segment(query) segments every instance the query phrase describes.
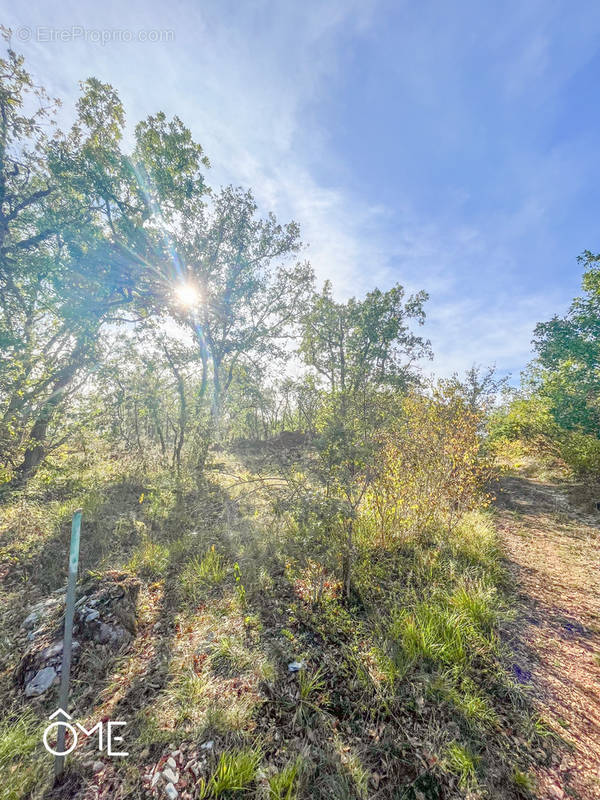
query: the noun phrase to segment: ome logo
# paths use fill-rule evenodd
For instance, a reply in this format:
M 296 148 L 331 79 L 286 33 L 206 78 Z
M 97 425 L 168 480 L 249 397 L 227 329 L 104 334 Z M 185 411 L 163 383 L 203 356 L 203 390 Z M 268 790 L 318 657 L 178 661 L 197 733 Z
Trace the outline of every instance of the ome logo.
M 114 733 L 113 728 L 128 724 L 122 721 L 101 721 L 88 730 L 78 722 L 73 722 L 71 716 L 60 707 L 49 718 L 50 722 L 44 730 L 43 739 L 44 746 L 48 752 L 56 756 L 64 756 L 76 749 L 78 742 L 78 734 L 82 733 L 88 738 L 97 732 L 98 738 L 98 750 L 103 752 L 105 743 L 107 755 L 114 757 L 124 757 L 130 755 L 126 752 L 113 750 L 114 745 L 123 741 L 123 737 Z M 66 734 L 70 732 L 72 740 L 69 746 L 64 749 L 54 749 L 48 741 L 54 729 L 58 734 L 58 741 L 66 742 Z M 64 736 L 60 735 L 60 727 L 64 728 Z

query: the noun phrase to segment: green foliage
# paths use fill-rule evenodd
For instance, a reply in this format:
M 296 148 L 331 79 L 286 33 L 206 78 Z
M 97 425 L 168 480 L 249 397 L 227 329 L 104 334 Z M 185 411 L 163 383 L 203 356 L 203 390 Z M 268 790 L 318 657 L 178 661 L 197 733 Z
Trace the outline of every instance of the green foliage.
M 585 295 L 574 299 L 568 312 L 563 318 L 555 317 L 548 322 L 536 325 L 534 344 L 537 352 L 536 366 L 538 371 L 535 377 L 541 394 L 548 399 L 554 419 L 562 428 L 569 430 L 574 429 L 597 436 L 600 425 L 600 376 L 598 369 L 600 354 L 600 270 L 597 265 L 600 261 L 600 256 L 587 251 L 578 260 L 584 265 L 583 285 Z
M 558 448 L 561 458 L 577 473 L 583 475 L 590 475 L 600 479 L 600 440 L 595 436 L 577 431 L 568 431 L 562 435 L 558 443 Z
M 559 427 L 553 417 L 549 399 L 533 393 L 515 397 L 510 403 L 498 409 L 491 415 L 488 426 L 490 435 L 493 441 L 505 439 L 510 441 L 521 439 L 537 442 L 546 440 L 551 441 L 556 438 L 559 433 Z
M 146 539 L 140 545 L 133 555 L 128 565 L 130 569 L 141 577 L 157 579 L 164 576 L 168 567 L 170 560 L 170 551 L 168 547 L 162 544 Z
M 440 525 L 452 529 L 469 510 L 485 502 L 485 483 L 491 473 L 492 462 L 483 454 L 478 430 L 480 418 L 452 388 L 442 386 L 435 390 L 432 397 L 411 393 L 401 401 L 400 409 L 377 434 L 381 447 L 377 457 L 378 470 L 365 495 L 365 508 L 374 518 L 379 543 L 389 543 L 406 536 Z
M 298 784 L 302 763 L 301 759 L 296 759 L 274 775 L 269 778 L 268 800 L 296 800 L 298 793 Z
M 476 767 L 479 759 L 466 748 L 457 742 L 453 742 L 448 745 L 446 753 L 446 762 L 450 771 L 457 775 L 461 788 L 465 788 L 474 783 L 476 776 Z
M 513 782 L 516 789 L 521 796 L 528 797 L 534 793 L 535 789 L 535 782 L 530 774 L 522 771 L 516 767 L 515 768 L 513 774 Z
M 300 351 L 305 361 L 326 381 L 331 393 L 351 396 L 363 391 L 365 385 L 374 386 L 392 385 L 403 386 L 415 379 L 410 366 L 413 359 L 429 353 L 429 344 L 410 331 L 409 322 L 414 319 L 420 325 L 424 320 L 423 305 L 427 298 L 425 291 L 404 299 L 404 290 L 399 284 L 384 293 L 377 289 L 367 294 L 364 300 L 351 299 L 346 303 L 338 303 L 333 299 L 330 282 L 326 282 L 321 293 L 314 297 L 309 311 L 303 321 L 303 332 Z
M 33 713 L 29 710 L 21 710 L 16 717 L 5 713 L 0 722 L 0 773 L 2 777 L 0 784 L 0 800 L 19 800 L 39 782 L 43 780 L 44 774 L 48 772 L 47 763 L 34 760 L 36 750 L 40 749 L 42 730 Z
M 225 561 L 222 555 L 216 551 L 214 545 L 201 557 L 196 556 L 187 562 L 180 576 L 180 585 L 184 598 L 191 602 L 199 602 L 207 588 L 216 586 L 222 583 L 226 575 Z
M 239 602 L 243 608 L 246 604 L 246 591 L 244 586 L 242 582 L 241 570 L 238 563 L 236 561 L 233 568 L 234 572 L 234 577 L 236 586 L 236 590 Z
M 234 797 L 244 791 L 253 783 L 262 755 L 260 749 L 247 749 L 236 751 L 229 751 L 221 754 L 215 771 L 207 781 L 201 779 L 198 785 L 200 799 L 211 798 Z

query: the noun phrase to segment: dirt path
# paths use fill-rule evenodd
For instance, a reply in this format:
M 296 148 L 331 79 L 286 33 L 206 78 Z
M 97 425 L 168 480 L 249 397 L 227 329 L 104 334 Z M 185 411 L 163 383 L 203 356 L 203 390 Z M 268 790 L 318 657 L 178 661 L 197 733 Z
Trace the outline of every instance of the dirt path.
M 531 687 L 536 705 L 544 721 L 571 745 L 570 749 L 557 747 L 552 764 L 538 774 L 538 797 L 542 800 L 565 798 L 600 799 L 600 514 L 581 513 L 568 501 L 568 485 L 521 476 L 504 478 L 498 500 L 500 529 L 519 596 L 518 628 L 514 644 L 517 676 Z

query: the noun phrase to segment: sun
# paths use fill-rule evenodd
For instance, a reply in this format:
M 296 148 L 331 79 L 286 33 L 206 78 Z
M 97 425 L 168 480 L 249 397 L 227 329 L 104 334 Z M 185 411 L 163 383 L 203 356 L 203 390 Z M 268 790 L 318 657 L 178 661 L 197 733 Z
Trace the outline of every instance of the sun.
M 199 289 L 191 283 L 180 283 L 175 289 L 174 293 L 179 305 L 187 309 L 191 309 L 197 306 L 201 300 Z

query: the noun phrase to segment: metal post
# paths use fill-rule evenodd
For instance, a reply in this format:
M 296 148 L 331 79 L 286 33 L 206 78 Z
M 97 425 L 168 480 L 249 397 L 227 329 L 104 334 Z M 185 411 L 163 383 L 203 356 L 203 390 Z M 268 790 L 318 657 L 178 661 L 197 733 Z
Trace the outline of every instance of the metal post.
M 66 712 L 68 704 L 71 658 L 72 650 L 72 639 L 76 586 L 79 558 L 80 534 L 82 510 L 78 509 L 74 512 L 71 531 L 69 567 L 66 597 L 65 619 L 61 679 L 59 695 L 59 707 Z M 65 726 L 61 725 L 58 729 L 57 740 L 57 752 L 65 751 Z M 57 777 L 63 773 L 65 755 L 56 755 L 55 760 L 55 776 Z

